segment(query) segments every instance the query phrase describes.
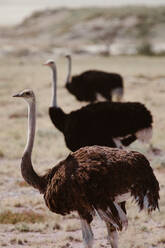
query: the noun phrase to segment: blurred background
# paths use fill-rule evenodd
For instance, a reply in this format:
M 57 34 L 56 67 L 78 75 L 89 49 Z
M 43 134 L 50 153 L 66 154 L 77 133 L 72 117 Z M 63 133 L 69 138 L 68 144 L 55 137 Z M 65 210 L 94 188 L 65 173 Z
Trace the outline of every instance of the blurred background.
M 50 54 L 54 53 L 59 54 L 67 52 L 109 55 L 130 54 L 144 54 L 152 55 L 157 54 L 162 55 L 165 51 L 164 37 L 165 9 L 165 0 L 160 0 L 155 1 L 153 0 L 138 1 L 134 0 L 100 1 L 95 0 L 85 1 L 80 0 L 76 1 L 62 0 L 64 1 L 55 1 L 49 0 L 45 1 L 39 0 L 33 1 L 29 0 L 0 0 L 0 56 L 6 54 L 24 56 L 24 55 Z
M 0 15 L 1 25 L 12 25 L 22 21 L 22 19 L 29 15 L 34 11 L 36 11 L 47 8 L 70 7 L 76 8 L 79 7 L 84 7 L 95 6 L 100 7 L 104 6 L 104 7 L 129 5 L 149 5 L 147 6 L 161 5 L 165 4 L 163 0 L 144 0 L 146 1 L 140 0 L 115 0 L 117 1 L 109 0 L 100 1 L 98 0 L 89 0 L 91 1 L 83 0 L 85 1 L 79 0 L 75 1 L 67 0 L 61 0 L 63 1 L 58 0 L 54 1 L 50 0 L 35 0 L 37 1 L 26 0 L 20 1 L 22 0 L 1 0 L 0 3 Z
M 20 170 L 20 163 L 26 141 L 27 131 L 27 106 L 23 100 L 11 98 L 12 95 L 26 88 L 32 88 L 36 94 L 37 104 L 37 125 L 36 136 L 33 154 L 34 169 L 41 174 L 53 166 L 60 160 L 65 159 L 70 151 L 66 146 L 63 135 L 58 129 L 53 126 L 49 118 L 48 111 L 51 102 L 52 84 L 52 77 L 50 69 L 42 65 L 46 60 L 51 58 L 55 59 L 57 66 L 57 104 L 67 113 L 76 110 L 83 106 L 87 105 L 87 102 L 80 102 L 66 90 L 65 84 L 68 67 L 64 54 L 68 53 L 72 54 L 72 74 L 74 75 L 90 69 L 94 69 L 121 74 L 124 79 L 124 101 L 137 101 L 143 103 L 151 112 L 153 116 L 153 135 L 152 139 L 153 151 L 146 145 L 136 141 L 127 148 L 142 152 L 149 160 L 160 183 L 160 212 L 155 212 L 150 218 L 144 212 L 140 213 L 131 200 L 127 203 L 129 226 L 127 231 L 120 233 L 120 248 L 165 248 L 165 242 L 165 148 L 165 116 L 164 112 L 165 98 L 165 0 L 47 0 L 0 0 L 0 148 L 0 247 L 13 248 L 46 248 L 73 248 L 82 247 L 81 227 L 79 219 L 75 213 L 63 217 L 52 213 L 45 206 L 42 195 L 25 183 Z M 107 235 L 104 224 L 96 218 L 92 225 L 95 235 L 95 248 L 108 248 Z

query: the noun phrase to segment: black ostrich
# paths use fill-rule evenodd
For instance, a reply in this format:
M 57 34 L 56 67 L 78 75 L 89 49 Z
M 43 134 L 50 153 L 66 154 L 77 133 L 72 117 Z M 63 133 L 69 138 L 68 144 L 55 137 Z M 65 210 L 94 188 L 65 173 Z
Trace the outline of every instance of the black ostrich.
M 66 81 L 66 87 L 71 94 L 72 94 L 80 101 L 94 102 L 94 101 L 98 100 L 99 93 L 103 98 L 104 98 L 109 101 L 112 101 L 112 96 L 116 94 L 117 100 L 118 101 L 122 100 L 123 94 L 123 80 L 122 76 L 116 73 L 110 73 L 98 70 L 89 70 L 84 72 L 79 75 L 71 76 L 71 56 L 67 54 L 66 58 L 68 59 L 68 73 Z
M 148 142 L 152 136 L 152 116 L 150 112 L 143 104 L 136 102 L 127 102 L 123 103 L 117 102 L 101 102 L 90 104 L 68 114 L 64 113 L 62 109 L 57 106 L 56 97 L 56 66 L 54 61 L 50 60 L 44 64 L 49 66 L 52 70 L 53 74 L 53 92 L 52 105 L 49 109 L 50 118 L 54 125 L 64 134 L 65 140 L 67 146 L 71 151 L 75 151 L 80 148 L 86 146 L 98 145 L 121 148 L 123 144 L 125 147 L 134 141 L 134 140 L 138 139 L 144 142 Z
M 93 238 L 93 233 L 90 225 L 96 212 L 106 224 L 110 243 L 112 248 L 118 248 L 118 230 L 122 230 L 123 227 L 127 227 L 128 223 L 124 201 L 133 197 L 140 210 L 147 209 L 148 213 L 159 208 L 158 202 L 159 198 L 159 184 L 147 159 L 142 154 L 133 151 L 131 152 L 119 149 L 99 146 L 84 147 L 71 154 L 65 159 L 52 168 L 43 176 L 38 175 L 34 170 L 31 157 L 33 148 L 34 141 L 36 117 L 35 108 L 35 96 L 32 90 L 25 90 L 13 96 L 25 99 L 28 104 L 28 137 L 26 146 L 22 157 L 21 166 L 21 173 L 26 182 L 38 190 L 44 195 L 44 199 L 47 206 L 51 211 L 58 214 L 65 215 L 75 211 L 79 214 L 81 222 L 83 239 L 85 248 L 92 248 Z

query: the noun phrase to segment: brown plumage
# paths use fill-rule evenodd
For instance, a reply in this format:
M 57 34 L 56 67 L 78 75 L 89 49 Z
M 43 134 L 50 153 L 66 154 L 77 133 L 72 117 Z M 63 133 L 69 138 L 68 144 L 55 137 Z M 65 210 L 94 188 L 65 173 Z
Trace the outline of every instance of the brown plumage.
M 86 248 L 92 248 L 93 235 L 90 225 L 96 212 L 106 224 L 110 238 L 111 248 L 117 248 L 117 230 L 122 230 L 122 228 L 127 226 L 127 220 L 125 206 L 125 200 L 132 196 L 135 200 L 141 211 L 144 207 L 150 212 L 158 208 L 159 190 L 159 185 L 147 160 L 141 153 L 122 150 L 115 148 L 104 147 L 98 146 L 84 147 L 72 153 L 64 160 L 59 163 L 51 169 L 43 176 L 39 176 L 34 170 L 31 161 L 31 157 L 34 140 L 35 128 L 35 97 L 33 91 L 26 90 L 14 96 L 17 97 L 23 97 L 28 103 L 29 114 L 28 116 L 29 124 L 27 144 L 22 158 L 21 167 L 22 175 L 27 182 L 44 194 L 45 203 L 51 211 L 62 215 L 66 215 L 73 211 L 77 211 L 80 217 L 82 228 L 83 239 Z
M 155 177 L 147 159 L 140 153 L 132 151 L 131 152 L 114 148 L 95 146 L 81 148 L 71 154 L 52 169 L 46 174 L 47 185 L 44 197 L 47 205 L 51 211 L 62 214 L 67 214 L 75 210 L 84 215 L 89 216 L 94 209 L 100 208 L 106 210 L 109 205 L 109 201 L 115 201 L 115 197 L 130 192 L 138 204 L 141 210 L 144 208 L 144 197 L 147 193 L 148 199 L 148 210 L 151 211 L 158 207 L 158 191 L 159 187 Z M 83 205 L 86 208 L 82 208 Z M 90 218 L 88 220 L 90 223 Z

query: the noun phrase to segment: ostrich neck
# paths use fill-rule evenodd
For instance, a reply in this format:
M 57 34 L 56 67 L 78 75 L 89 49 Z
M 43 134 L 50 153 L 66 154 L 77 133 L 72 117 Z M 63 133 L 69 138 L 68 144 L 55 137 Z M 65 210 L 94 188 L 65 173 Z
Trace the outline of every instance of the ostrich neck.
M 28 137 L 26 146 L 24 152 L 24 154 L 28 153 L 30 157 L 31 157 L 34 141 L 35 134 L 36 122 L 36 111 L 35 98 L 33 102 L 28 103 L 28 134 L 27 138 Z
M 57 107 L 56 92 L 57 78 L 57 72 L 55 64 L 52 68 L 53 77 L 52 86 L 52 107 Z
M 21 169 L 22 175 L 26 182 L 36 188 L 43 194 L 46 186 L 46 182 L 43 177 L 41 177 L 34 171 L 31 160 L 32 151 L 34 142 L 35 130 L 36 123 L 35 98 L 33 102 L 28 103 L 28 135 L 27 142 L 22 159 L 21 165 Z
M 72 66 L 71 61 L 71 57 L 69 57 L 68 60 L 68 72 L 66 80 L 66 83 L 70 83 L 71 79 L 71 72 Z

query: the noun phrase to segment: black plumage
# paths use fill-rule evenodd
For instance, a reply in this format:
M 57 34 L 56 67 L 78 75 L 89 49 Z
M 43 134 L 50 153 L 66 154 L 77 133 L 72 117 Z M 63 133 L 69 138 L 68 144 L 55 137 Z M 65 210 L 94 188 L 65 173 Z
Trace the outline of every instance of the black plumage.
M 149 128 L 152 128 L 152 116 L 150 112 L 143 104 L 136 102 L 126 102 L 122 103 L 118 102 L 100 102 L 96 103 L 90 104 L 75 111 L 73 111 L 68 114 L 64 113 L 64 111 L 55 104 L 55 105 L 49 108 L 49 114 L 52 121 L 55 126 L 64 134 L 65 140 L 67 146 L 71 151 L 75 151 L 80 148 L 85 146 L 98 145 L 108 146 L 112 147 L 116 147 L 116 143 L 114 142 L 114 138 L 120 137 L 121 141 L 124 145 L 128 145 L 132 142 L 137 138 L 136 133 L 137 131 Z M 52 69 L 54 74 L 53 79 L 54 77 L 53 85 L 56 84 L 56 71 L 54 62 L 51 66 L 48 62 Z M 57 102 L 54 99 L 53 102 Z M 53 94 L 56 96 L 56 93 Z
M 50 107 L 49 110 L 50 117 L 55 126 L 64 134 L 65 139 L 67 147 L 71 150 L 74 151 L 84 146 L 91 145 L 101 145 L 106 146 L 115 147 L 113 140 L 113 138 L 118 137 L 123 137 L 134 134 L 139 130 L 150 127 L 152 127 L 152 117 L 150 113 L 143 104 L 139 103 L 127 102 L 123 103 L 115 102 L 111 103 L 107 102 L 98 102 L 100 103 L 91 104 L 81 108 L 66 115 L 62 110 L 58 108 Z
M 66 83 L 66 87 L 71 94 L 72 94 L 80 101 L 94 102 L 94 101 L 98 100 L 98 94 L 100 94 L 105 100 L 112 101 L 112 94 L 116 94 L 119 101 L 123 97 L 124 89 L 122 76 L 116 73 L 111 73 L 103 71 L 97 70 L 90 70 L 80 73 L 82 74 L 71 76 L 71 58 L 68 54 L 66 57 L 68 58 L 70 64 L 69 65 L 69 74 L 67 77 Z

